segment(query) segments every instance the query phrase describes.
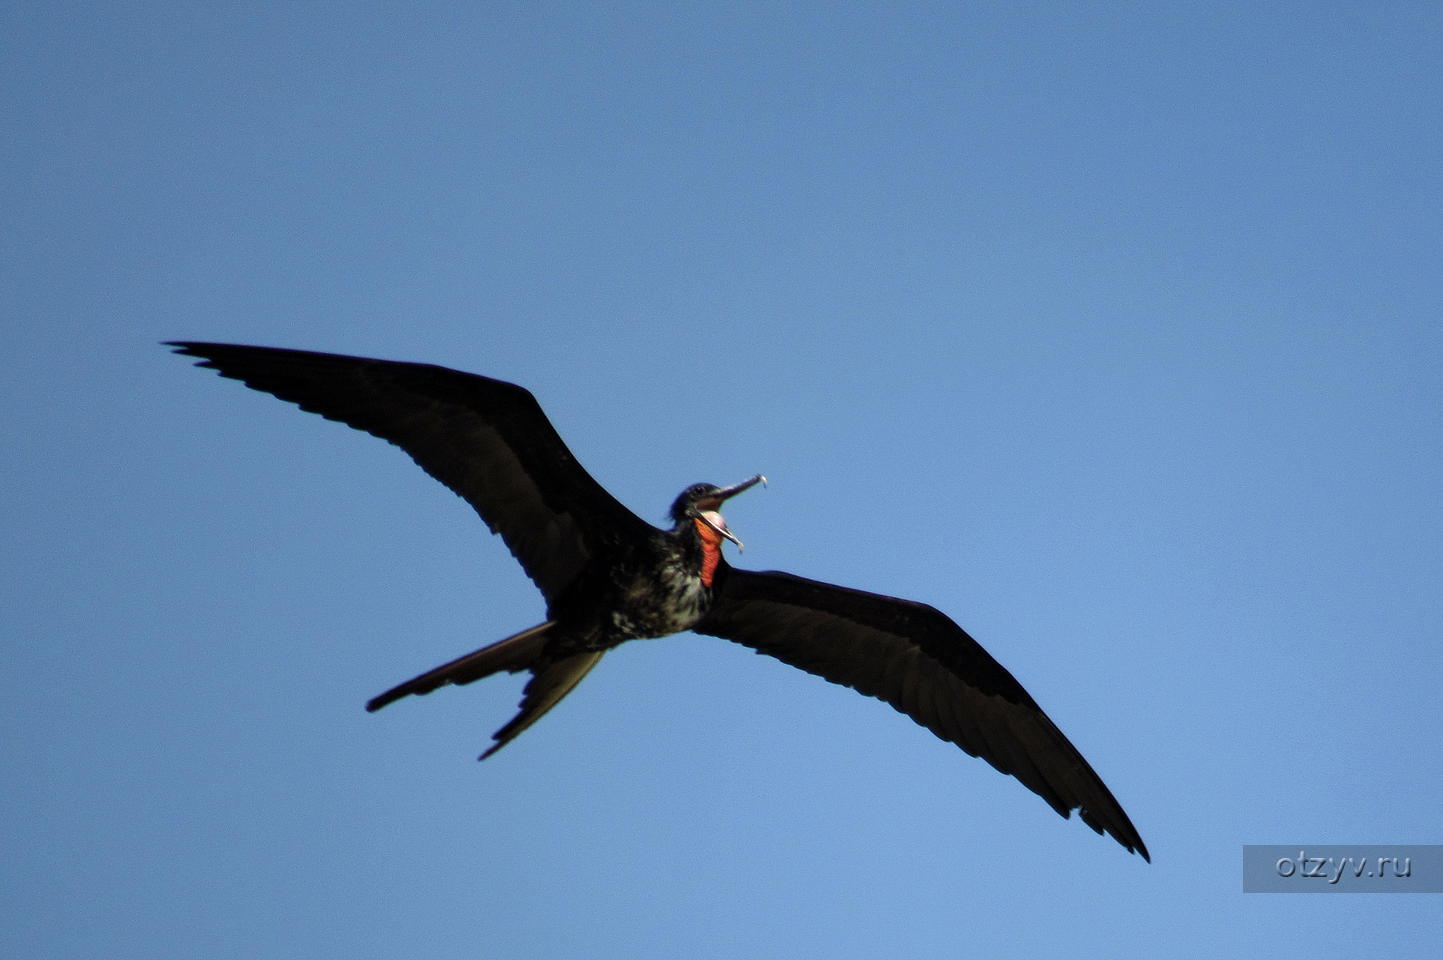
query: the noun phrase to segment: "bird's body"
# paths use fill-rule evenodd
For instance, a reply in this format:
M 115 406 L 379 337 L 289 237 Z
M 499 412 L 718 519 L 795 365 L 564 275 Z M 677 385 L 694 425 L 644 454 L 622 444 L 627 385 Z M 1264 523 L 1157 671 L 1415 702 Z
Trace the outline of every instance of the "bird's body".
M 735 540 L 720 513 L 722 502 L 763 480 L 759 475 L 727 488 L 695 483 L 675 499 L 669 529 L 654 528 L 621 505 L 579 466 L 528 390 L 505 382 L 435 366 L 261 347 L 177 341 L 173 346 L 226 376 L 399 445 L 425 470 L 465 499 L 506 543 L 546 599 L 547 620 L 400 684 L 366 704 L 373 711 L 403 697 L 504 672 L 530 672 L 518 715 L 497 732 L 483 759 L 517 736 L 573 689 L 606 651 L 630 639 L 660 637 L 689 630 L 721 636 L 886 702 L 945 739 L 1018 779 L 1065 817 L 1078 808 L 1085 823 L 1148 858 L 1141 838 L 1106 786 L 1019 683 L 961 628 L 931 606 L 777 573 L 732 568 L 721 553 L 723 540 Z

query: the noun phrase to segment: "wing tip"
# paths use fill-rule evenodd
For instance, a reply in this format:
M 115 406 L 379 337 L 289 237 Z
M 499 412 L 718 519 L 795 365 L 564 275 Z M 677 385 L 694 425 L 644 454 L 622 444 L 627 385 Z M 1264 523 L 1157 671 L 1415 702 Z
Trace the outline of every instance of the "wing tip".
M 485 760 L 501 749 L 508 741 L 501 741 L 492 744 L 477 757 L 478 762 Z
M 162 346 L 171 347 L 174 354 L 197 359 L 196 367 L 216 370 L 221 372 L 222 376 L 229 376 L 221 368 L 218 356 L 228 349 L 232 349 L 235 345 L 197 341 L 162 341 Z
M 1145 862 L 1152 863 L 1150 853 L 1142 839 L 1135 829 L 1131 829 L 1129 838 L 1124 839 L 1115 832 L 1111 834 L 1132 853 L 1140 855 Z
M 1100 835 L 1110 836 L 1130 853 L 1140 855 L 1145 862 L 1152 863 L 1150 853 L 1140 835 L 1120 806 L 1116 806 L 1116 817 L 1099 817 L 1085 807 L 1078 808 L 1080 819 Z
M 202 350 L 207 345 L 197 341 L 188 341 L 179 340 L 175 341 L 162 341 L 161 346 L 172 348 L 172 352 L 179 355 L 197 357 L 204 357 Z

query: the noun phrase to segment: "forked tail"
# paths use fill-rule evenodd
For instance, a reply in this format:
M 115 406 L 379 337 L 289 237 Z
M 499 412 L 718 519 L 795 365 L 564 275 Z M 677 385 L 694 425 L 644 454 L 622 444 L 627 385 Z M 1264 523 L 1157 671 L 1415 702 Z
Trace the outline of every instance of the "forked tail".
M 435 668 L 393 688 L 370 700 L 366 705 L 367 711 L 374 712 L 394 701 L 408 695 L 424 695 L 444 685 L 464 685 L 501 671 L 518 672 L 532 668 L 540 659 L 548 631 L 555 626 L 555 621 L 546 621 Z
M 479 756 L 477 760 L 484 760 L 512 740 L 547 712 L 569 693 L 601 658 L 601 651 L 572 654 L 550 663 L 538 666 L 524 690 L 519 713 L 492 736 L 496 742 Z
M 442 665 L 395 687 L 368 701 L 366 710 L 373 712 L 406 695 L 424 695 L 444 685 L 463 685 L 502 671 L 514 673 L 529 670 L 534 675 L 525 687 L 518 714 L 492 736 L 496 742 L 477 759 L 485 759 L 524 731 L 568 694 L 601 658 L 601 651 L 574 653 L 553 660 L 545 655 L 545 644 L 556 621 L 547 621 Z

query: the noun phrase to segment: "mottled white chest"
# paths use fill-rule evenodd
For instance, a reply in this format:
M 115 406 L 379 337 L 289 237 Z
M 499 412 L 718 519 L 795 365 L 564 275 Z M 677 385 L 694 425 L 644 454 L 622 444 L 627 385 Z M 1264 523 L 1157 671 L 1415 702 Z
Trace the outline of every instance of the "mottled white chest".
M 688 630 L 704 616 L 710 604 L 711 591 L 702 581 L 700 575 L 679 560 L 669 558 L 657 569 L 655 578 L 648 577 L 635 582 L 626 589 L 625 598 L 611 614 L 612 627 L 618 634 L 631 638 L 656 638 Z

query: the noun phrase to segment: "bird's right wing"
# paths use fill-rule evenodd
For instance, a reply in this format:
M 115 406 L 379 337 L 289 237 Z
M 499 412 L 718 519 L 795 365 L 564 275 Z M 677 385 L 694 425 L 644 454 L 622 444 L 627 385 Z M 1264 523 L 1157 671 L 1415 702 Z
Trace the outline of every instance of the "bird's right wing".
M 419 466 L 468 502 L 494 532 L 498 533 L 549 602 L 557 599 L 588 560 L 615 541 L 648 537 L 655 529 L 626 508 L 590 476 L 569 451 L 531 393 L 518 385 L 437 366 L 276 348 L 193 342 L 174 342 L 177 353 L 202 359 L 199 365 L 323 416 L 378 436 L 405 450 Z
M 884 701 L 939 736 L 1019 780 L 1065 818 L 1078 808 L 1082 821 L 1099 833 L 1106 831 L 1126 848 L 1150 859 L 1144 843 L 1122 808 L 1092 768 L 1014 677 L 953 621 L 928 605 L 855 590 L 777 572 L 751 572 L 724 565 L 719 569 L 713 607 L 693 630 L 730 639 L 806 671 Z

